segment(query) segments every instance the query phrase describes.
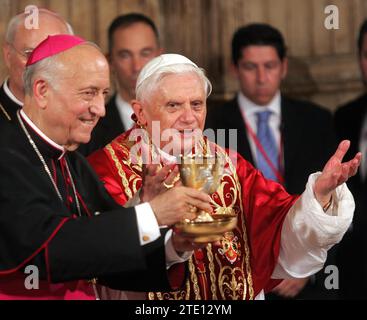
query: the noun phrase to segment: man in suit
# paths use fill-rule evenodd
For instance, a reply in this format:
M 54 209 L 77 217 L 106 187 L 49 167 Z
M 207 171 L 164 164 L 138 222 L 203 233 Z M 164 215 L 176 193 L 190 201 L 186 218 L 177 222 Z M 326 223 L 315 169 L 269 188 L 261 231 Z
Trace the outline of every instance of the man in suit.
M 160 47 L 158 31 L 154 23 L 151 19 L 144 15 L 136 13 L 129 14 L 118 16 L 111 24 L 108 31 L 109 61 L 113 76 L 116 81 L 116 92 L 109 101 L 106 107 L 106 116 L 100 120 L 93 133 L 91 142 L 81 150 L 86 155 L 103 147 L 120 134 L 133 126 L 133 121 L 131 118 L 133 111 L 129 101 L 135 98 L 135 86 L 138 75 L 143 66 L 153 58 L 161 54 L 162 50 Z
M 24 96 L 23 73 L 25 69 L 25 64 L 33 49 L 49 35 L 62 34 L 74 34 L 69 24 L 65 21 L 57 14 L 46 9 L 39 9 L 39 27 L 35 29 L 27 29 L 25 22 L 27 16 L 24 12 L 15 16 L 10 20 L 7 28 L 3 50 L 3 55 L 5 63 L 9 71 L 9 76 L 3 83 L 0 89 L 0 120 L 13 121 L 15 118 L 16 111 L 22 107 L 24 102 Z
M 342 298 L 352 298 L 367 299 L 367 239 L 366 234 L 367 218 L 366 214 L 367 204 L 367 187 L 366 181 L 367 163 L 366 159 L 367 143 L 367 121 L 366 117 L 367 109 L 367 94 L 365 91 L 361 96 L 340 107 L 335 114 L 335 125 L 338 138 L 347 137 L 351 140 L 351 147 L 349 155 L 356 150 L 360 150 L 363 156 L 361 166 L 357 175 L 350 180 L 349 185 L 356 201 L 356 210 L 352 226 L 339 246 L 337 257 L 340 270 L 340 294 Z M 364 84 L 367 84 L 367 19 L 361 26 L 358 38 L 358 58 Z
M 335 145 L 333 135 L 331 113 L 311 103 L 286 98 L 280 91 L 281 82 L 286 77 L 288 66 L 285 44 L 281 33 L 270 25 L 262 24 L 252 24 L 247 26 L 239 28 L 234 35 L 232 42 L 232 66 L 239 83 L 240 90 L 234 99 L 219 107 L 212 107 L 208 113 L 207 128 L 216 129 L 237 129 L 237 151 L 246 159 L 262 171 L 266 177 L 282 183 L 290 193 L 301 193 L 307 180 L 307 172 L 322 170 L 323 164 L 330 155 Z M 308 279 L 302 280 L 285 280 L 274 291 L 284 297 L 297 297 L 306 284 Z M 226 145 L 229 146 L 228 133 Z

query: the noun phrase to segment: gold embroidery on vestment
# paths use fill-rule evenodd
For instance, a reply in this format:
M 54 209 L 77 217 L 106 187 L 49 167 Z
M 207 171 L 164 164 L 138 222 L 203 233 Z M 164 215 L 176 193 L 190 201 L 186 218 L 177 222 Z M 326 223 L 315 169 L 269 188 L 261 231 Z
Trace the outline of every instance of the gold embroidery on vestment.
M 129 183 L 126 177 L 126 175 L 123 169 L 121 164 L 118 159 L 113 148 L 112 148 L 111 144 L 108 144 L 106 147 L 110 154 L 112 159 L 113 160 L 118 171 L 118 173 L 122 180 L 122 184 L 124 187 L 126 195 L 131 199 L 133 196 L 131 191 L 129 187 Z

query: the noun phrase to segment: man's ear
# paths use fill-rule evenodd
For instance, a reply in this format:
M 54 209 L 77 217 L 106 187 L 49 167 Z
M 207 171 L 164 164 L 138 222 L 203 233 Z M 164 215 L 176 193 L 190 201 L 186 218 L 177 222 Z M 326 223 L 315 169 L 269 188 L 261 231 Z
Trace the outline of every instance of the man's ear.
M 33 96 L 36 100 L 41 108 L 44 109 L 47 107 L 49 98 L 49 92 L 50 88 L 48 83 L 44 80 L 42 79 L 38 79 L 34 81 L 32 88 L 33 92 Z
M 138 121 L 140 125 L 146 125 L 147 123 L 146 116 L 145 118 L 143 107 L 141 101 L 137 100 L 132 100 L 131 103 L 131 105 L 133 109 Z
M 10 59 L 11 51 L 10 53 L 11 48 L 10 44 L 9 44 L 5 42 L 2 47 L 4 60 L 6 65 L 9 70 L 10 68 Z

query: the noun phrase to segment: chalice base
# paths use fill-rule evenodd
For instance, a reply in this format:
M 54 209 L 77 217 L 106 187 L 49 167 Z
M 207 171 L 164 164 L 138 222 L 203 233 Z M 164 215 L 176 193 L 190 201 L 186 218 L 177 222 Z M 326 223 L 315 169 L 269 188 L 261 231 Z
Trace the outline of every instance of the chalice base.
M 199 236 L 192 238 L 192 242 L 195 243 L 210 243 L 218 241 L 222 238 L 223 235 L 221 234 L 219 235 L 215 235 Z
M 198 222 L 194 221 L 184 222 L 177 223 L 174 228 L 176 232 L 185 237 L 189 238 L 192 242 L 201 243 L 206 243 L 213 242 L 217 241 L 221 239 L 224 233 L 232 230 L 236 227 L 237 221 L 237 216 L 230 214 L 216 214 L 212 215 L 213 221 L 202 221 Z

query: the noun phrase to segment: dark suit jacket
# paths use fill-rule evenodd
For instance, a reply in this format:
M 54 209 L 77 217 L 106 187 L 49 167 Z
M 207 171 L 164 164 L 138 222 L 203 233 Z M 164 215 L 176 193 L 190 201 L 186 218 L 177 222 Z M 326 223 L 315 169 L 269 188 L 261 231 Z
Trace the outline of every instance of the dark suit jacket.
M 22 107 L 16 103 L 12 100 L 9 97 L 5 92 L 4 87 L 4 83 L 0 88 L 0 103 L 5 110 L 8 115 L 10 116 L 11 120 L 9 120 L 0 107 L 0 121 L 4 120 L 5 121 L 13 121 L 16 117 L 16 111 Z
M 283 143 L 284 155 L 284 171 L 285 187 L 289 193 L 298 194 L 303 192 L 309 175 L 314 172 L 318 171 L 322 171 L 323 167 L 335 150 L 336 145 L 333 128 L 332 116 L 330 112 L 312 103 L 287 98 L 283 96 L 281 98 L 281 131 Z M 238 146 L 237 151 L 247 160 L 256 166 L 251 151 L 246 128 L 242 115 L 237 102 L 237 96 L 234 99 L 219 107 L 208 108 L 208 112 L 206 128 L 219 129 L 237 129 L 237 140 Z M 335 292 L 327 292 L 323 284 L 325 277 L 324 271 L 320 271 L 315 278 L 316 283 L 311 286 L 310 282 L 298 296 L 298 298 L 305 299 L 334 299 L 336 295 Z M 330 253 L 326 264 L 334 264 L 334 251 Z M 228 139 L 226 139 L 226 148 L 229 144 Z
M 105 117 L 100 119 L 93 131 L 91 139 L 89 143 L 85 145 L 80 146 L 77 150 L 85 156 L 90 154 L 94 151 L 102 148 L 109 143 L 116 137 L 122 133 L 127 130 L 124 126 L 122 122 L 115 102 L 116 98 L 116 93 L 110 99 L 106 106 L 106 113 Z
M 348 181 L 348 185 L 355 198 L 356 206 L 353 222 L 353 227 L 345 236 L 339 246 L 337 259 L 340 270 L 340 291 L 343 298 L 367 298 L 367 201 L 367 187 L 366 182 L 362 180 L 359 172 Z M 367 110 L 367 94 L 365 94 L 341 107 L 335 112 L 335 124 L 337 135 L 339 139 L 349 139 L 351 143 L 350 149 L 347 155 L 347 159 L 352 158 L 359 150 L 360 135 L 363 123 Z
M 331 113 L 311 103 L 294 100 L 282 96 L 281 101 L 281 128 L 284 152 L 284 170 L 285 186 L 288 192 L 293 193 L 302 193 L 310 173 L 317 171 L 322 171 L 324 165 L 335 150 L 335 143 L 333 131 L 333 126 Z M 247 160 L 255 165 L 251 151 L 246 129 L 236 98 L 219 107 L 208 108 L 208 112 L 206 128 L 219 129 L 237 129 L 238 152 Z

